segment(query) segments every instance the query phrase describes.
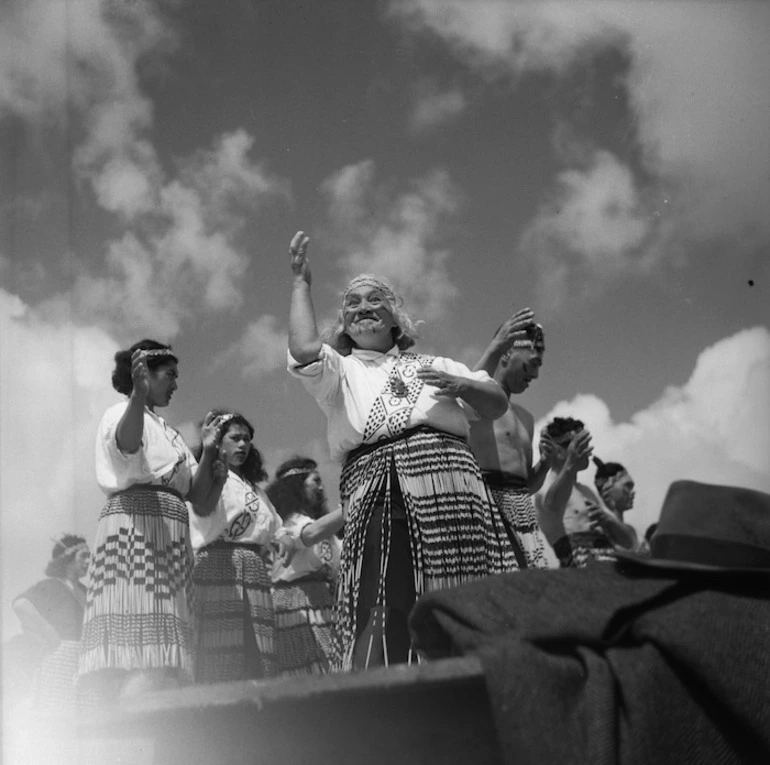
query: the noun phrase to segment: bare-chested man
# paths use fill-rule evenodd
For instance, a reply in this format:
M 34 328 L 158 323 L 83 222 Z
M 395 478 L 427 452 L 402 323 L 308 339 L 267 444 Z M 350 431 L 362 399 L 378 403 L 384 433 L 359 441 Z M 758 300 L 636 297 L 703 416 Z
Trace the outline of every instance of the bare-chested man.
M 636 545 L 636 532 L 606 508 L 593 490 L 577 480 L 578 473 L 587 469 L 592 453 L 591 438 L 582 421 L 568 417 L 556 417 L 545 427 L 541 440 L 550 443 L 551 471 L 535 500 L 541 527 L 557 554 L 563 566 L 583 567 L 594 561 L 613 561 L 615 549 L 633 549 Z
M 498 419 L 471 423 L 470 444 L 496 503 L 506 523 L 507 530 L 516 551 L 520 568 L 543 568 L 558 567 L 558 562 L 539 526 L 531 495 L 539 490 L 550 467 L 550 443 L 541 443 L 541 460 L 533 466 L 533 448 L 534 418 L 530 412 L 513 401 L 513 396 L 522 393 L 539 374 L 545 348 L 543 328 L 535 322 L 531 309 L 521 309 L 500 327 L 476 366 L 475 371 L 486 370 L 502 387 L 509 399 L 508 411 Z

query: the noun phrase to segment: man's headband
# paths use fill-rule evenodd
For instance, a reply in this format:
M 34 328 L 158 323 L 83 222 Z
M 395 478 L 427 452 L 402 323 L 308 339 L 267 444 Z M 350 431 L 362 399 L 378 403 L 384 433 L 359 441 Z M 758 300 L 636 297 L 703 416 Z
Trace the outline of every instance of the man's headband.
M 629 475 L 627 470 L 624 468 L 611 475 L 596 475 L 594 481 L 600 492 L 605 493 L 612 489 L 612 487 L 622 479 Z
M 353 279 L 347 286 L 344 291 L 342 297 L 343 307 L 351 292 L 355 289 L 362 287 L 369 287 L 382 292 L 386 299 L 393 305 L 397 305 L 398 299 L 392 287 L 386 282 L 371 274 L 361 274 Z
M 545 350 L 543 325 L 535 324 L 528 328 L 526 337 L 515 340 L 512 347 L 514 349 L 524 349 L 541 352 Z
M 157 349 L 143 350 L 143 354 L 146 356 L 163 356 L 177 358 L 173 352 L 170 348 L 164 348 L 162 349 Z

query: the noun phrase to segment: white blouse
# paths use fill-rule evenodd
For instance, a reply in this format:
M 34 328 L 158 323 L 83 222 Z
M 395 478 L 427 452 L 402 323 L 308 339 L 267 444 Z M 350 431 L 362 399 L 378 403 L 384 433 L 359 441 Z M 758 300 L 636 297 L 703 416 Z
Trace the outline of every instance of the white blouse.
M 281 519 L 265 493 L 260 487 L 251 484 L 230 470 L 219 500 L 213 512 L 207 516 L 200 516 L 190 512 L 191 543 L 196 552 L 206 545 L 218 540 L 223 541 L 264 546 L 270 544 L 282 524 Z
M 327 435 L 332 458 L 341 462 L 346 454 L 363 443 L 363 436 L 370 410 L 385 386 L 400 354 L 396 345 L 385 353 L 354 348 L 349 356 L 343 356 L 324 343 L 318 360 L 302 367 L 288 352 L 288 372 L 303 382 L 304 386 L 316 399 L 328 418 Z M 423 385 L 408 421 L 407 428 L 425 425 L 468 439 L 470 426 L 468 421 L 480 419 L 474 409 L 461 399 L 436 395 L 436 387 Z M 466 365 L 443 357 L 433 357 L 433 368 L 464 378 L 484 382 L 493 379 L 484 371 L 472 372 Z
M 340 563 L 341 541 L 333 534 L 311 546 L 305 547 L 303 543 L 294 553 L 288 565 L 283 565 L 277 556 L 273 565 L 272 578 L 273 583 L 284 582 L 290 582 L 313 574 L 320 573 L 330 581 L 334 581 L 338 574 Z M 283 528 L 293 540 L 301 539 L 301 532 L 305 527 L 314 522 L 311 518 L 302 514 L 294 513 L 287 519 Z
M 190 491 L 193 473 L 198 464 L 179 432 L 167 424 L 163 418 L 145 407 L 141 447 L 135 452 L 130 454 L 119 450 L 116 435 L 117 427 L 128 406 L 128 400 L 112 405 L 104 414 L 97 431 L 96 442 L 96 475 L 99 486 L 108 496 L 137 484 L 149 484 L 166 486 L 175 490 L 185 497 Z

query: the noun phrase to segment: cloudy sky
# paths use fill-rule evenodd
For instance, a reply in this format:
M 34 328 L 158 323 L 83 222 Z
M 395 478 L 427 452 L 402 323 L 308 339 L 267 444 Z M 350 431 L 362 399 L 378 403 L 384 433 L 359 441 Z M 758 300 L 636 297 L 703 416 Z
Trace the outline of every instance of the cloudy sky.
M 547 353 L 540 379 L 521 399 L 541 425 L 555 414 L 582 417 L 593 432 L 597 455 L 626 463 L 638 482 L 637 507 L 628 518 L 641 530 L 656 519 L 667 485 L 678 477 L 770 489 L 770 301 L 769 286 L 770 110 L 770 4 L 762 2 L 528 2 L 437 0 L 302 3 L 277 0 L 9 0 L 0 11 L 0 487 L 4 636 L 16 630 L 9 599 L 42 575 L 54 534 L 69 529 L 93 539 L 102 498 L 93 480 L 93 438 L 102 411 L 119 398 L 109 385 L 113 353 L 146 335 L 172 343 L 180 358 L 179 390 L 164 415 L 192 438 L 196 423 L 212 406 L 236 406 L 252 420 L 270 471 L 295 451 L 317 457 L 333 499 L 339 470 L 327 460 L 324 417 L 310 396 L 284 372 L 290 276 L 286 246 L 296 229 L 309 231 L 316 306 L 324 320 L 332 315 L 346 279 L 364 270 L 386 275 L 402 289 L 413 317 L 424 320 L 420 349 L 474 363 L 495 328 L 516 309 L 529 304 L 546 326 Z

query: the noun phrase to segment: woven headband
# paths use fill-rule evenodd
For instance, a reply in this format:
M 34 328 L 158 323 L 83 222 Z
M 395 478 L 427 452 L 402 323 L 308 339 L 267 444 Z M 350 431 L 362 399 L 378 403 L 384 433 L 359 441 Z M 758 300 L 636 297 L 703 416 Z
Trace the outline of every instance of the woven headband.
M 536 324 L 527 331 L 527 335 L 523 338 L 516 339 L 513 344 L 512 348 L 517 349 L 527 349 L 537 351 L 545 351 L 543 326 L 539 324 Z
M 60 540 L 54 539 L 52 540 L 58 545 L 62 545 L 62 550 L 57 554 L 52 554 L 52 560 L 61 560 L 74 555 L 83 550 L 87 551 L 89 550 L 87 542 L 84 541 L 70 546 L 64 546 Z
M 301 475 L 308 475 L 316 470 L 314 468 L 291 468 L 282 474 L 280 478 L 282 479 L 287 477 Z
M 595 476 L 595 484 L 600 487 L 600 492 L 603 493 L 607 492 L 618 482 L 625 477 L 629 475 L 627 470 L 625 468 L 612 475 L 606 476 Z
M 353 279 L 344 290 L 342 297 L 343 306 L 353 289 L 364 287 L 369 287 L 379 290 L 386 298 L 390 303 L 394 305 L 399 301 L 392 287 L 384 281 L 370 274 L 361 274 Z
M 143 350 L 143 354 L 146 356 L 161 356 L 172 357 L 176 358 L 176 356 L 170 348 L 166 348 L 162 349 L 157 349 Z

